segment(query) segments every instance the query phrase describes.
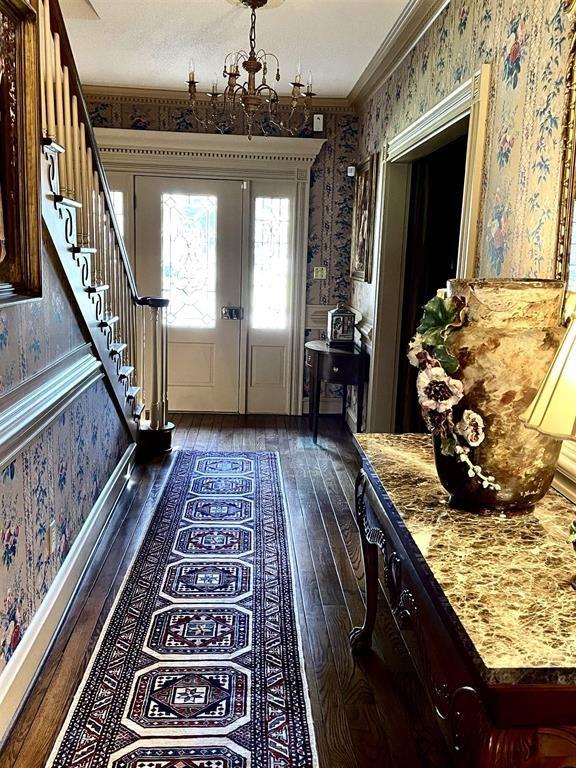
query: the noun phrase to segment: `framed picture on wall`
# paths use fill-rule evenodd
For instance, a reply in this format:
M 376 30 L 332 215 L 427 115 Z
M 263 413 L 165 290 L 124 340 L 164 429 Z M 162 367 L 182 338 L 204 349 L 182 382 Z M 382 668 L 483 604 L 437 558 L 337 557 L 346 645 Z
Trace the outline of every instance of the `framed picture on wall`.
M 375 213 L 378 160 L 378 155 L 374 154 L 364 161 L 356 170 L 352 231 L 351 262 L 351 277 L 356 280 L 367 282 L 371 282 L 372 276 L 372 261 Z
M 37 45 L 37 21 L 35 8 L 26 0 L 0 0 L 0 302 L 40 296 L 41 280 L 41 249 L 39 165 L 40 161 L 39 92 Z

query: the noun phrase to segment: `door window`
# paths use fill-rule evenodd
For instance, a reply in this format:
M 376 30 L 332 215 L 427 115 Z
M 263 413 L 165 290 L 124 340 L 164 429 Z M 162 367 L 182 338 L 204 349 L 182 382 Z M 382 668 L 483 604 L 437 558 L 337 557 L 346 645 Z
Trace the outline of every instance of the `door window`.
M 253 284 L 252 297 L 251 320 L 252 328 L 262 330 L 283 330 L 288 327 L 289 315 L 289 289 L 290 251 L 289 235 L 290 227 L 290 199 L 286 198 L 257 196 L 255 200 L 254 224 Z
M 162 222 L 162 295 L 170 300 L 168 312 L 168 323 L 173 326 L 210 329 L 216 327 L 217 229 L 217 216 L 218 198 L 214 195 L 164 194 L 161 200 Z

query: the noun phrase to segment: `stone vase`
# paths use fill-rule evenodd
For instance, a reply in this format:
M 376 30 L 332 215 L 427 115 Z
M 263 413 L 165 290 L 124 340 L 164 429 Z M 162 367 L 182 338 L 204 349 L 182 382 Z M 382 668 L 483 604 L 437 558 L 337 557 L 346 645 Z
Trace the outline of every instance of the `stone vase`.
M 533 399 L 552 361 L 564 332 L 561 322 L 564 283 L 559 281 L 505 280 L 476 279 L 472 280 L 453 280 L 448 283 L 448 295 L 465 297 L 468 307 L 468 323 L 449 335 L 448 348 L 459 360 L 465 395 L 457 410 L 469 409 L 481 415 L 485 423 L 486 438 L 479 447 L 471 449 L 470 459 L 495 478 L 502 490 L 485 489 L 477 479 L 468 477 L 467 468 L 454 457 L 444 456 L 436 445 L 436 462 L 440 481 L 450 493 L 454 507 L 478 510 L 525 510 L 542 498 L 550 488 L 562 443 L 525 427 L 520 418 Z

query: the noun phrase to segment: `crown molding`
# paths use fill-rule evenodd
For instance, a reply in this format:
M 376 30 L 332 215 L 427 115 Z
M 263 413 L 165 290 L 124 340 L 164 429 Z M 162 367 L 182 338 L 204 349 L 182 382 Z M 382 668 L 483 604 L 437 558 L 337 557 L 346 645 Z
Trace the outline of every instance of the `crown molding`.
M 310 169 L 326 139 L 309 139 L 286 137 L 268 137 L 256 136 L 249 140 L 247 136 L 139 130 L 96 128 L 95 133 L 105 166 L 110 170 L 118 170 L 117 166 L 136 164 L 141 167 L 148 164 L 157 165 L 158 162 L 173 163 L 180 167 L 190 165 L 198 168 L 206 164 L 230 167 L 238 163 L 245 167 L 248 160 L 271 170 L 284 166 L 289 167 L 296 172 L 298 168 Z
M 382 86 L 402 62 L 411 49 L 415 46 L 451 0 L 409 0 L 404 10 L 391 29 L 383 43 L 362 74 L 348 96 L 348 100 L 353 108 L 361 105 L 375 92 Z
M 93 84 L 83 84 L 83 90 L 89 101 L 102 100 L 113 103 L 132 103 L 136 101 L 140 103 L 167 106 L 187 107 L 191 104 L 187 91 L 172 89 L 154 89 L 138 87 L 112 86 Z M 314 110 L 325 113 L 346 114 L 354 111 L 348 98 L 328 98 L 314 97 Z M 280 96 L 280 105 L 289 106 L 291 102 L 288 96 Z M 199 94 L 198 101 L 208 103 L 210 98 Z

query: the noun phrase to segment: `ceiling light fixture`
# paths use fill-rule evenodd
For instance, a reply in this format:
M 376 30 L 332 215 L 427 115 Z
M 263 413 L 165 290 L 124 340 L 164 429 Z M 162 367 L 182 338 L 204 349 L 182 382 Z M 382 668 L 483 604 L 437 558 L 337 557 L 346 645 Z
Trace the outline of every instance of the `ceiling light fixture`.
M 207 101 L 198 99 L 196 74 L 194 64 L 190 65 L 188 84 L 192 112 L 197 121 L 206 129 L 222 133 L 234 133 L 244 122 L 244 131 L 250 140 L 256 132 L 264 135 L 285 134 L 298 135 L 308 126 L 312 112 L 313 84 L 311 72 L 306 87 L 303 83 L 300 63 L 293 82 L 290 100 L 286 105 L 281 105 L 277 90 L 267 81 L 271 71 L 275 70 L 275 82 L 280 82 L 280 64 L 277 56 L 256 47 L 256 11 L 268 4 L 269 0 L 237 0 L 237 4 L 251 9 L 250 44 L 249 52 L 242 50 L 228 54 L 224 60 L 223 76 L 227 82 L 223 91 L 218 91 L 218 82 L 214 81 Z M 241 84 L 241 68 L 247 74 L 247 80 Z M 270 0 L 270 7 L 278 5 L 278 0 Z

